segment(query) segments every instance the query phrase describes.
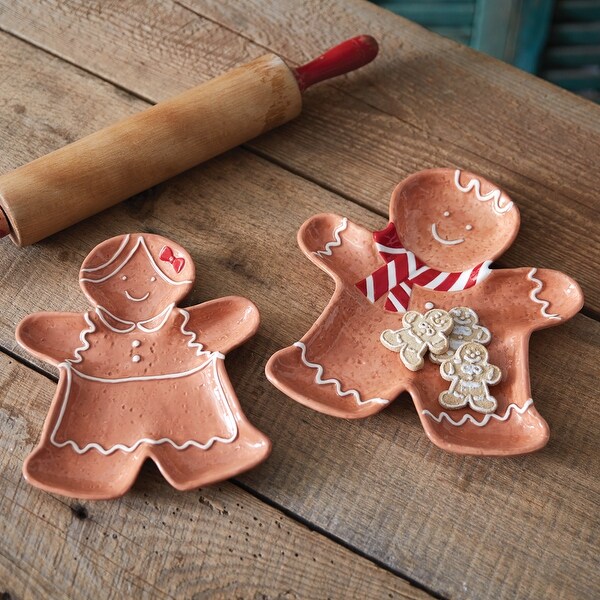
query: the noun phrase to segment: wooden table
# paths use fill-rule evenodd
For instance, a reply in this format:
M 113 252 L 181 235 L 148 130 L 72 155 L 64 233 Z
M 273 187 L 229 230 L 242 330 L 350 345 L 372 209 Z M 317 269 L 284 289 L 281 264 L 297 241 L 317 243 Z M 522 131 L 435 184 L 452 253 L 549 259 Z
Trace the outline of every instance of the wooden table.
M 369 67 L 307 93 L 304 114 L 292 123 L 32 247 L 20 250 L 4 239 L 0 259 L 0 598 L 60 597 L 391 598 L 597 598 L 600 593 L 598 403 L 600 312 L 598 202 L 600 107 L 359 0 L 303 1 L 158 0 L 119 2 L 2 0 L 0 10 L 0 170 L 4 172 L 270 50 L 296 65 L 344 38 L 368 31 L 381 41 L 381 56 Z M 462 457 L 441 452 L 425 437 L 411 403 L 403 399 L 375 417 L 353 423 L 315 413 L 286 398 L 268 383 L 262 372 L 268 356 L 305 333 L 328 300 L 333 284 L 297 250 L 294 234 L 305 219 L 318 212 L 338 212 L 375 230 L 386 223 L 388 196 L 395 185 L 410 172 L 434 166 L 460 167 L 481 173 L 507 190 L 523 211 L 520 237 L 499 265 L 553 267 L 577 277 L 586 295 L 586 308 L 568 324 L 535 334 L 531 342 L 532 392 L 553 433 L 549 445 L 538 454 L 506 459 Z M 88 249 L 105 238 L 128 231 L 156 231 L 181 242 L 194 256 L 199 277 L 189 304 L 228 294 L 246 295 L 260 306 L 263 321 L 258 335 L 227 360 L 245 412 L 274 442 L 274 453 L 263 466 L 228 483 L 186 494 L 172 491 L 152 465 L 146 465 L 134 489 L 119 501 L 82 503 L 40 492 L 23 482 L 21 464 L 35 443 L 55 387 L 56 372 L 28 356 L 14 341 L 14 327 L 25 314 L 42 310 L 84 310 L 87 306 L 74 277 Z

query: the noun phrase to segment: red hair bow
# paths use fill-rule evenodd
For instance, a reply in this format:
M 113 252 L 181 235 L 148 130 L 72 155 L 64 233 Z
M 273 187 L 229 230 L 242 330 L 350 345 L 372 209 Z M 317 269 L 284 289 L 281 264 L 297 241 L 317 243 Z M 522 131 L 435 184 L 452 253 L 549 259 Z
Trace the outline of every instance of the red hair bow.
M 169 246 L 165 246 L 159 251 L 159 256 L 160 260 L 171 263 L 176 273 L 180 273 L 183 268 L 185 264 L 185 259 L 181 257 L 175 257 L 172 250 Z

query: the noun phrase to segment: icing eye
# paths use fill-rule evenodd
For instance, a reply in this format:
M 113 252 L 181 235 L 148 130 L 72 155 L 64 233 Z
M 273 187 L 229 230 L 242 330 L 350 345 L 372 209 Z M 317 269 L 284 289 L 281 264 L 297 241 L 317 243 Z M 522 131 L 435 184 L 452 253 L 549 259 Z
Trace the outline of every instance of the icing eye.
M 156 281 L 156 277 L 154 276 L 153 275 L 150 279 L 151 282 L 155 282 Z
M 449 211 L 445 211 L 443 214 L 444 217 L 448 217 L 450 216 L 450 212 Z
M 474 227 L 470 224 L 467 224 L 465 228 L 467 231 L 471 231 L 473 228 Z
M 124 275 L 120 278 L 124 281 L 128 280 L 127 279 L 127 276 L 125 275 Z

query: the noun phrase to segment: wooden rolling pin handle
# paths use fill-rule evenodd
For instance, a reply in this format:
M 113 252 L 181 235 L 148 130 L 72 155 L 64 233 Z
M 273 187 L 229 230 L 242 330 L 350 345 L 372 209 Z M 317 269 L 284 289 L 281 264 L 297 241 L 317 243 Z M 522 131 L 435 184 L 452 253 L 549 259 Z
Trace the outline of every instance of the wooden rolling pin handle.
M 345 41 L 327 51 L 323 54 L 310 62 L 293 70 L 301 92 L 319 82 L 350 72 L 367 64 L 375 58 L 378 52 L 378 42 L 370 35 L 360 35 Z

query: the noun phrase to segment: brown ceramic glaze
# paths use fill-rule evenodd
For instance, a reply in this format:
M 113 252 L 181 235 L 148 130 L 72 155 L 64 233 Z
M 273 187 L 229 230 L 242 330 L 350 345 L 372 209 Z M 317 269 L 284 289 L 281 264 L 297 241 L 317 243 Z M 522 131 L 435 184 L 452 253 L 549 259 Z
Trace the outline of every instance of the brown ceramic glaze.
M 276 353 L 269 361 L 265 372 L 272 383 L 292 398 L 319 411 L 342 418 L 362 418 L 379 412 L 405 390 L 411 395 L 427 435 L 437 446 L 452 452 L 485 455 L 510 455 L 534 451 L 546 445 L 550 430 L 533 405 L 529 380 L 528 345 L 532 331 L 560 324 L 578 313 L 584 301 L 578 283 L 560 272 L 544 269 L 522 268 L 488 270 L 489 262 L 502 254 L 515 239 L 519 225 L 519 209 L 495 185 L 474 174 L 446 169 L 434 169 L 414 174 L 402 182 L 391 195 L 389 228 L 376 234 L 337 215 L 320 214 L 306 221 L 299 233 L 299 243 L 306 256 L 335 280 L 335 293 L 319 319 L 301 341 Z M 489 416 L 468 409 L 446 410 L 438 403 L 439 394 L 450 385 L 440 377 L 439 365 L 426 360 L 423 369 L 412 373 L 379 339 L 385 329 L 401 329 L 403 309 L 425 312 L 433 307 L 447 310 L 461 306 L 473 309 L 479 317 L 479 323 L 492 331 L 488 360 L 502 370 L 502 379 L 492 390 L 499 407 Z M 417 281 L 429 271 L 440 274 L 428 284 L 411 283 L 406 305 L 399 310 L 389 300 L 394 281 L 388 281 L 383 295 L 372 292 L 387 274 L 389 257 L 401 256 L 402 250 L 377 247 L 374 241 L 395 231 L 401 247 L 411 250 L 416 257 L 411 277 Z M 474 281 L 465 285 L 468 276 Z
M 195 271 L 191 257 L 182 247 L 158 235 L 133 234 L 114 237 L 100 244 L 86 257 L 80 272 L 80 285 L 94 308 L 86 313 L 36 313 L 25 318 L 16 329 L 17 342 L 41 359 L 60 368 L 59 383 L 38 446 L 25 462 L 23 473 L 29 483 L 48 491 L 74 497 L 96 499 L 119 497 L 130 488 L 146 458 L 153 460 L 167 480 L 178 490 L 192 489 L 231 477 L 262 462 L 270 453 L 270 441 L 249 423 L 243 414 L 224 367 L 224 355 L 256 333 L 259 322 L 258 309 L 249 301 L 240 297 L 224 297 L 182 310 L 177 305 L 193 286 Z

